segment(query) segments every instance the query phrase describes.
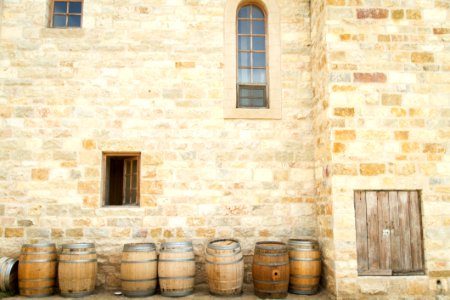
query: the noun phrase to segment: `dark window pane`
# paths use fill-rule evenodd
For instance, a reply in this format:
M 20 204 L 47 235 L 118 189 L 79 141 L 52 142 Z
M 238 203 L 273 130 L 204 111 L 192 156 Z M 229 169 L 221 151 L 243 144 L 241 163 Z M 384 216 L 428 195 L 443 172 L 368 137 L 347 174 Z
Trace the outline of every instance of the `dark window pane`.
M 68 23 L 68 27 L 81 27 L 81 16 L 69 16 L 68 19 L 69 17 Z
M 66 16 L 55 15 L 53 18 L 53 27 L 66 27 Z
M 241 34 L 250 34 L 250 21 L 243 20 L 239 20 L 238 25 L 238 33 Z
M 239 50 L 250 50 L 250 37 L 248 36 L 239 36 L 238 41 L 238 46 Z
M 239 107 L 249 107 L 250 105 L 251 100 L 247 98 L 240 98 L 239 100 L 240 104 L 239 102 Z
M 254 69 L 253 72 L 253 83 L 266 83 L 266 73 L 265 69 Z
M 264 18 L 264 16 L 262 12 L 258 7 L 254 6 L 252 6 L 252 17 L 255 18 Z
M 244 66 L 251 66 L 251 59 L 250 61 L 251 56 L 249 52 L 239 52 L 238 61 L 238 65 L 239 67 Z
M 253 50 L 265 50 L 265 37 L 253 37 Z
M 249 69 L 239 69 L 238 72 L 238 81 L 242 83 L 250 83 L 251 77 L 251 70 Z
M 264 67 L 266 66 L 265 53 L 253 53 L 253 66 L 256 67 Z
M 80 2 L 70 2 L 69 5 L 69 13 L 81 13 L 82 11 L 82 3 Z
M 239 11 L 238 16 L 240 18 L 249 18 L 250 16 L 250 6 L 246 6 L 242 7 Z
M 245 97 L 249 97 L 250 95 L 250 90 L 245 88 L 240 88 L 239 93 L 240 93 L 240 97 L 245 98 Z
M 256 89 L 252 90 L 253 92 L 252 97 L 257 98 L 263 98 L 264 96 L 264 90 L 262 89 Z
M 67 2 L 54 2 L 54 13 L 66 13 L 67 11 Z
M 252 24 L 253 28 L 252 29 L 252 33 L 255 34 L 265 34 L 265 26 L 264 21 L 253 21 Z

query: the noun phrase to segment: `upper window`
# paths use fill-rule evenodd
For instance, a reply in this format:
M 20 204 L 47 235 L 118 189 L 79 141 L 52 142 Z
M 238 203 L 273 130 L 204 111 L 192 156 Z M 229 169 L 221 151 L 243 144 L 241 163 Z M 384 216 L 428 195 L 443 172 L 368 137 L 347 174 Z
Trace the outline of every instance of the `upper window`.
M 237 36 L 238 40 L 238 55 L 237 71 L 238 83 L 237 107 L 256 108 L 268 108 L 267 94 L 266 67 L 266 20 L 264 12 L 254 4 L 244 6 L 240 8 L 237 17 L 238 27 L 238 32 Z
M 394 275 L 423 274 L 423 258 L 420 195 L 419 191 L 355 191 L 356 233 L 358 275 Z
M 53 1 L 52 14 L 51 23 L 51 27 L 58 28 L 67 28 L 71 27 L 80 28 L 81 26 L 82 18 L 83 0 L 69 0 L 61 1 L 57 1 Z
M 134 153 L 104 153 L 103 157 L 104 179 L 104 205 L 139 205 L 139 195 L 140 159 L 140 154 Z
M 281 119 L 281 64 L 280 13 L 278 0 L 226 0 L 224 22 L 224 118 L 231 119 Z

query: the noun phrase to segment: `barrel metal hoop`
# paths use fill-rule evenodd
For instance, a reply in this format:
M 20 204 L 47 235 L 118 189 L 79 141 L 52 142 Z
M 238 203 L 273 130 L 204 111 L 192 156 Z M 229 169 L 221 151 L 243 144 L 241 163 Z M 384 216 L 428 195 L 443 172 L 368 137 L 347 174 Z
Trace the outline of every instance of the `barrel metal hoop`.
M 28 288 L 20 287 L 19 290 L 37 290 L 52 289 L 56 286 L 53 285 L 52 286 L 38 287 L 32 287 Z
M 235 239 L 216 239 L 209 242 L 207 248 L 210 248 L 218 250 L 232 250 L 237 248 L 240 247 L 239 241 Z M 221 242 L 225 242 L 228 241 L 234 242 L 234 244 L 228 245 L 223 245 L 225 246 L 220 245 L 216 245 L 213 243 Z
M 297 278 L 318 278 L 322 277 L 320 275 L 316 276 L 312 275 L 295 275 L 291 274 L 290 277 Z
M 272 263 L 258 262 L 254 262 L 256 261 L 252 262 L 257 265 L 268 266 L 280 266 L 287 265 L 290 263 L 288 262 L 276 262 Z
M 95 247 L 94 243 L 75 243 L 73 244 L 64 244 L 62 245 L 62 249 L 76 249 L 91 248 L 95 248 Z
M 61 255 L 87 255 L 96 254 L 96 251 L 92 251 L 80 252 L 63 252 L 65 251 L 61 252 Z
M 22 248 L 25 247 L 56 247 L 54 243 L 38 243 L 36 244 L 24 244 L 23 243 Z
M 227 294 L 228 291 L 224 291 L 224 293 L 216 292 L 214 292 L 210 290 L 209 293 L 214 296 L 217 296 L 223 298 L 234 298 L 241 297 L 243 293 L 242 289 L 239 293 L 231 294 Z
M 293 289 L 289 289 L 289 293 L 301 295 L 312 295 L 317 293 L 318 291 L 318 287 L 317 289 L 308 291 L 297 290 Z
M 38 278 L 36 279 L 19 279 L 19 282 L 38 282 L 51 281 L 55 281 L 55 278 Z
M 262 253 L 255 251 L 255 255 L 268 256 L 287 256 L 288 254 L 287 252 L 271 253 Z
M 161 280 L 179 279 L 191 279 L 195 277 L 193 276 L 174 276 L 172 277 L 157 277 Z
M 288 250 L 291 251 L 303 251 L 308 252 L 315 251 L 319 251 L 319 247 L 315 247 L 307 248 L 305 247 L 301 248 L 290 246 L 288 246 Z
M 20 264 L 25 263 L 41 263 L 52 262 L 56 262 L 57 260 L 55 259 L 53 260 L 19 260 L 19 262 Z
M 151 260 L 140 260 L 126 261 L 122 260 L 121 263 L 142 263 L 155 262 L 158 260 L 154 259 L 149 259 Z
M 273 250 L 283 250 L 287 249 L 287 247 L 285 243 L 276 241 L 264 241 L 260 242 L 257 242 L 255 247 L 256 249 Z M 264 245 L 266 244 L 271 244 L 269 245 Z
M 256 283 L 267 284 L 282 284 L 289 283 L 289 280 L 277 280 L 279 281 L 275 280 L 252 280 Z
M 289 260 L 294 261 L 321 261 L 321 258 L 289 258 Z
M 156 250 L 156 245 L 153 243 L 137 243 L 135 244 L 125 244 L 123 248 L 123 252 L 145 252 L 149 251 Z
M 206 263 L 209 263 L 215 265 L 226 265 L 238 263 L 242 261 L 243 261 L 243 257 L 239 258 L 241 259 L 235 261 L 229 262 L 214 262 L 210 261 L 207 259 L 205 259 Z
M 72 297 L 77 298 L 86 296 L 90 295 L 94 293 L 94 291 L 89 291 L 85 292 L 77 292 L 65 293 L 61 292 L 60 294 L 64 297 Z
M 171 247 L 169 248 L 176 247 L 188 247 L 192 248 L 193 246 L 192 242 L 188 241 L 183 241 L 185 242 L 166 242 L 161 244 L 161 248 L 166 248 Z
M 52 296 L 54 292 L 50 292 L 52 293 L 47 293 L 32 295 L 26 295 L 27 298 L 40 298 Z
M 57 252 L 56 251 L 48 252 L 43 251 L 41 252 L 21 252 L 20 255 L 34 255 L 49 254 L 57 254 Z
M 93 259 L 89 260 L 59 260 L 60 263 L 84 263 L 97 262 L 97 259 Z
M 195 259 L 194 258 L 190 258 L 188 259 L 160 259 L 159 262 L 182 262 L 195 261 Z
M 291 284 L 290 283 L 289 288 L 305 288 L 318 287 L 318 284 L 310 284 L 312 285 L 304 284 Z
M 187 296 L 192 294 L 194 290 L 195 289 L 188 289 L 190 290 L 176 291 L 161 291 L 161 295 L 163 296 L 178 297 Z
M 131 282 L 142 282 L 155 281 L 158 279 L 156 278 L 140 279 L 135 279 L 133 280 L 125 279 L 121 278 L 122 281 Z
M 3 262 L 5 263 L 9 262 L 10 263 L 6 266 L 5 275 L 10 274 L 14 266 L 14 265 L 18 263 L 18 260 L 12 258 L 8 258 Z M 12 282 L 6 279 L 8 278 L 5 276 L 3 285 L 0 283 L 1 287 L 2 285 L 5 290 L 8 290 L 12 288 Z
M 266 293 L 270 293 L 283 294 L 287 294 L 287 291 L 283 290 L 270 290 L 255 288 L 254 290 L 257 292 Z
M 160 253 L 184 253 L 193 252 L 193 248 L 187 248 L 171 249 L 173 248 L 165 249 L 161 248 Z
M 149 289 L 151 290 L 139 291 L 134 291 L 122 290 L 122 293 L 127 297 L 143 297 L 150 296 L 154 294 L 156 290 L 154 289 Z

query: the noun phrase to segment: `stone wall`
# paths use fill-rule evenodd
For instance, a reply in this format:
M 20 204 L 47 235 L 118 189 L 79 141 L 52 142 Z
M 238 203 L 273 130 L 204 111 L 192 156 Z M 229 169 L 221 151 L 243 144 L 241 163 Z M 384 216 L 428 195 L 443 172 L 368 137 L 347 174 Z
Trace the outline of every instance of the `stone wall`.
M 337 294 L 344 299 L 359 298 L 372 295 L 381 299 L 391 299 L 392 295 L 421 299 L 449 295 L 450 253 L 450 182 L 449 129 L 450 105 L 449 6 L 449 1 L 327 1 L 326 41 L 327 45 L 328 68 L 330 72 L 328 115 L 331 123 L 332 163 L 333 232 L 336 257 L 335 264 Z M 425 275 L 419 276 L 373 277 L 358 277 L 357 272 L 354 197 L 353 192 L 357 189 L 391 190 L 416 189 L 421 191 L 422 218 L 425 264 Z
M 292 237 L 316 237 L 314 161 L 313 105 L 310 66 L 309 2 L 305 0 L 279 0 L 281 27 L 282 120 L 227 120 L 223 118 L 224 80 L 223 64 L 224 18 L 225 0 L 125 1 L 85 1 L 82 29 L 48 29 L 48 0 L 4 1 L 1 12 L 0 63 L 0 256 L 18 256 L 21 244 L 38 241 L 52 241 L 58 243 L 95 241 L 99 255 L 98 284 L 109 289 L 119 286 L 118 270 L 123 243 L 153 241 L 157 243 L 177 239 L 193 239 L 199 269 L 197 282 L 205 281 L 202 269 L 204 247 L 209 239 L 217 237 L 235 237 L 241 241 L 246 256 L 251 255 L 256 240 L 286 240 Z M 141 207 L 103 207 L 101 198 L 102 154 L 106 151 L 141 152 Z

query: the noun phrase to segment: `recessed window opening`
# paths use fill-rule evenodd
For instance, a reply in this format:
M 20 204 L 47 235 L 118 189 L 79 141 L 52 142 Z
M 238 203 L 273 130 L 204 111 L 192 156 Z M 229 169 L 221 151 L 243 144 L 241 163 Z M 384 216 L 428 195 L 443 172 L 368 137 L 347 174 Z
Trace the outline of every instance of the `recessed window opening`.
M 267 83 L 266 36 L 266 17 L 264 11 L 254 4 L 242 6 L 238 11 L 237 20 L 237 42 L 238 46 L 237 53 L 237 99 L 236 108 L 268 108 L 269 104 L 267 94 Z
M 125 153 L 121 154 L 113 153 L 115 154 L 104 154 L 104 200 L 104 204 L 108 206 L 121 205 L 139 205 L 139 185 L 140 163 L 140 154 Z
M 81 26 L 82 18 L 83 0 L 67 0 L 65 1 L 54 1 L 52 6 L 52 10 L 51 27 L 56 28 L 67 28 L 71 27 L 80 28 Z

